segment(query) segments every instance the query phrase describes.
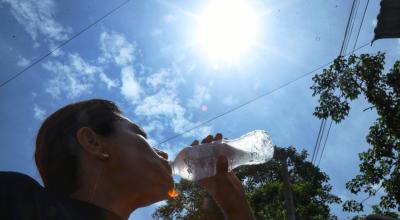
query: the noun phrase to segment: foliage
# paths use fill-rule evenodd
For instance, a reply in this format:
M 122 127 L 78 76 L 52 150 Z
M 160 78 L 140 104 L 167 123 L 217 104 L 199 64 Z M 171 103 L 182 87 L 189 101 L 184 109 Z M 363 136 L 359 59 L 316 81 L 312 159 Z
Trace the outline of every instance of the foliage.
M 286 149 L 288 157 L 288 165 L 290 180 L 292 186 L 297 218 L 300 219 L 336 219 L 336 217 L 330 214 L 329 204 L 342 202 L 338 197 L 330 193 L 332 187 L 328 184 L 329 178 L 326 174 L 322 172 L 310 162 L 306 161 L 307 155 L 306 151 L 298 152 L 292 147 Z M 269 162 L 258 165 L 242 166 L 234 170 L 239 179 L 243 182 L 248 200 L 257 219 L 286 219 L 286 211 L 284 205 L 283 186 L 280 169 L 280 162 L 275 158 Z M 177 185 L 177 186 L 182 195 L 175 200 L 169 200 L 166 205 L 159 207 L 153 215 L 154 219 L 172 219 L 174 216 L 177 219 L 223 219 L 223 215 L 209 195 L 194 183 L 182 180 Z
M 182 179 L 175 186 L 180 195 L 173 199 L 168 200 L 166 205 L 159 207 L 152 216 L 155 219 L 164 219 L 168 220 L 177 219 L 177 220 L 182 219 L 199 220 L 205 219 L 212 220 L 225 219 L 222 213 L 217 205 L 214 201 L 200 186 L 193 182 Z
M 360 174 L 356 176 L 346 184 L 346 188 L 353 194 L 357 194 L 362 191 L 370 196 L 374 196 L 381 187 L 386 194 L 380 198 L 379 208 L 387 212 L 392 209 L 396 208 L 400 212 L 400 165 L 399 161 L 400 157 L 400 61 L 395 62 L 392 68 L 384 74 L 385 54 L 379 52 L 375 55 L 363 54 L 359 56 L 352 55 L 347 59 L 344 57 L 338 57 L 328 69 L 324 69 L 322 73 L 318 74 L 313 77 L 314 84 L 311 88 L 313 91 L 313 96 L 319 96 L 319 104 L 315 109 L 314 115 L 321 119 L 330 117 L 334 122 L 338 123 L 345 119 L 349 112 L 350 108 L 349 102 L 358 98 L 364 97 L 372 106 L 367 109 L 375 109 L 378 117 L 374 123 L 370 128 L 366 139 L 370 147 L 367 151 L 359 154 L 361 162 L 359 166 L 360 170 Z M 353 200 L 345 202 L 343 206 L 345 211 L 356 212 L 363 211 L 363 204 Z

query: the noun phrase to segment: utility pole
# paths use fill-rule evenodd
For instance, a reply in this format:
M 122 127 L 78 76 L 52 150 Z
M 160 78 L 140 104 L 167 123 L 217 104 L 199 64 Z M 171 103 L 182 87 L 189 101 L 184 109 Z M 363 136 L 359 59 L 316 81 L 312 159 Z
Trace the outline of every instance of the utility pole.
M 295 210 L 293 196 L 289 177 L 287 159 L 288 158 L 286 150 L 282 148 L 279 148 L 275 147 L 275 155 L 277 159 L 281 162 L 281 174 L 283 183 L 283 187 L 287 216 L 288 220 L 295 220 Z

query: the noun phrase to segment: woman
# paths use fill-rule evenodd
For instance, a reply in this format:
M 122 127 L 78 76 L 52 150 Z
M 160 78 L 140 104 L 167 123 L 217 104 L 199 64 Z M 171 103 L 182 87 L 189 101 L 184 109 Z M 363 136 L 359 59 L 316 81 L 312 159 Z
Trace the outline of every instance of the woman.
M 68 105 L 58 110 L 46 119 L 39 130 L 36 142 L 35 161 L 44 184 L 44 188 L 31 178 L 25 175 L 11 172 L 0 172 L 0 219 L 114 219 L 127 219 L 134 210 L 168 198 L 168 192 L 173 189 L 173 181 L 170 168 L 167 161 L 167 154 L 152 148 L 146 140 L 147 134 L 137 125 L 124 116 L 118 107 L 111 101 L 95 99 Z M 216 176 L 201 180 L 199 184 L 204 187 L 217 202 L 225 215 L 226 219 L 254 219 L 245 197 L 243 188 L 240 182 L 233 173 L 227 172 L 228 166 L 226 158 L 222 157 L 218 159 Z M 215 138 L 210 135 L 201 142 L 206 143 L 223 138 L 219 133 Z M 198 144 L 197 140 L 192 144 Z

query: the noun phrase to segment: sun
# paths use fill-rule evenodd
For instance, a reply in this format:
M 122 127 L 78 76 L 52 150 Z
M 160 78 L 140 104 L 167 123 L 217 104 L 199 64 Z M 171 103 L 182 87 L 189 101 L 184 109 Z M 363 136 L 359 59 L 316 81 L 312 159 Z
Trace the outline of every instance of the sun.
M 197 36 L 197 42 L 202 50 L 206 53 L 211 60 L 219 62 L 233 62 L 239 59 L 254 43 L 257 32 L 257 18 L 255 10 L 247 3 L 250 1 L 240 0 L 212 0 L 205 9 L 198 19 Z

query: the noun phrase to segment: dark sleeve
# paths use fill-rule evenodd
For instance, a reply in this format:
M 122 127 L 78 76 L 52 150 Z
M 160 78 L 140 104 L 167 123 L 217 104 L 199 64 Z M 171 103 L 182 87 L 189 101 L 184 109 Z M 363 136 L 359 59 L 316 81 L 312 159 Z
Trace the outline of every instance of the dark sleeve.
M 380 215 L 379 215 L 371 214 L 373 215 L 368 215 L 365 220 L 397 220 L 393 218 Z
M 28 176 L 20 173 L 12 172 L 0 172 L 0 219 L 38 219 L 37 210 L 38 212 L 38 204 L 36 204 L 36 199 L 38 192 L 42 191 L 43 189 L 35 180 Z

